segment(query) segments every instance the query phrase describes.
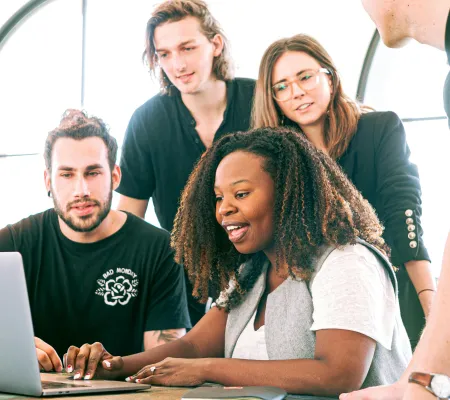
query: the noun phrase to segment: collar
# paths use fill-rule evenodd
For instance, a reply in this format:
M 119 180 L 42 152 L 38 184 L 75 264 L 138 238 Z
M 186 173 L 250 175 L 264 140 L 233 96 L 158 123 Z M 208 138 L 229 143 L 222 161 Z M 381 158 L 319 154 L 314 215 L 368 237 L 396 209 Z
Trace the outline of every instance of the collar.
M 181 92 L 175 87 L 173 87 L 173 95 L 175 98 L 176 103 L 180 112 L 183 122 L 190 124 L 194 126 L 196 123 L 194 118 L 191 113 L 182 100 L 181 96 Z M 229 110 L 235 95 L 235 89 L 234 80 L 227 80 L 226 83 L 226 89 L 227 103 L 226 108 L 224 114 L 223 120 L 226 121 Z

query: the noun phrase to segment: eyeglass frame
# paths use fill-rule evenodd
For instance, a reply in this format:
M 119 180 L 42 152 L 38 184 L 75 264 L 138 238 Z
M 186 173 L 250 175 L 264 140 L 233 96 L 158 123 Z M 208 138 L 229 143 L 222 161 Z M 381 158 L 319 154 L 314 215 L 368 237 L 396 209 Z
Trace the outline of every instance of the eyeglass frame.
M 301 87 L 303 91 L 309 91 L 302 87 L 300 82 L 298 79 L 298 77 L 301 73 L 296 74 L 296 80 L 288 81 L 287 80 L 288 86 L 291 90 L 291 95 L 288 99 L 284 100 L 280 100 L 275 96 L 274 91 L 274 87 L 280 83 L 282 82 L 280 82 L 272 86 L 271 85 L 271 89 L 272 97 L 276 100 L 280 102 L 285 102 L 291 100 L 292 100 L 293 94 L 292 84 L 295 83 Z M 317 73 L 317 78 L 316 85 L 314 88 L 316 87 L 318 83 L 319 73 L 322 72 L 326 74 L 331 75 L 331 72 L 326 68 L 322 67 L 317 69 L 307 69 L 301 72 L 312 71 L 313 71 Z

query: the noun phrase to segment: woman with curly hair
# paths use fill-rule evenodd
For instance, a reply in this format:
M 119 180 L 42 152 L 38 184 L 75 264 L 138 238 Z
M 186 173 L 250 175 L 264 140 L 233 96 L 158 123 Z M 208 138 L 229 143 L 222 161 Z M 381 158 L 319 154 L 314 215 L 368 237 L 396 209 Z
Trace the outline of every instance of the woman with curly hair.
M 342 168 L 346 175 L 375 209 L 385 228 L 384 237 L 391 250 L 391 263 L 398 268 L 399 298 L 402 316 L 412 345 L 416 345 L 429 312 L 435 292 L 435 281 L 431 272 L 429 257 L 422 238 L 421 213 L 421 189 L 417 167 L 408 160 L 410 154 L 403 125 L 398 116 L 392 112 L 376 112 L 358 104 L 344 93 L 340 76 L 329 54 L 314 38 L 304 34 L 301 34 L 278 40 L 268 47 L 262 58 L 255 93 L 252 115 L 252 128 L 289 126 L 301 131 L 314 146 L 330 155 Z
M 412 354 L 399 313 L 394 272 L 386 257 L 387 249 L 381 236 L 382 229 L 372 208 L 348 180 L 332 159 L 316 149 L 301 135 L 286 128 L 278 129 L 265 128 L 225 136 L 206 151 L 191 175 L 182 197 L 175 223 L 172 242 L 178 262 L 184 264 L 194 288 L 194 295 L 206 301 L 210 284 L 222 291 L 216 304 L 189 333 L 180 339 L 145 352 L 125 357 L 112 357 L 99 343 L 69 350 L 66 363 L 77 366 L 74 373 L 93 375 L 97 359 L 101 363 L 96 373 L 105 378 L 129 377 L 129 381 L 174 386 L 199 385 L 207 381 L 230 386 L 279 386 L 291 393 L 305 393 L 317 395 L 335 395 L 352 389 L 394 382 L 401 375 Z

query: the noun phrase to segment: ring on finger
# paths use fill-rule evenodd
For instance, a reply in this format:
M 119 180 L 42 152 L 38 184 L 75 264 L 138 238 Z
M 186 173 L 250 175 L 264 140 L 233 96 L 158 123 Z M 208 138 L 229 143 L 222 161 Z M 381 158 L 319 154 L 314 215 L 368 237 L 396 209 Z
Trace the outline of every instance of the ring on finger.
M 154 376 L 156 368 L 155 366 L 151 366 L 150 369 L 150 373 L 151 371 Z

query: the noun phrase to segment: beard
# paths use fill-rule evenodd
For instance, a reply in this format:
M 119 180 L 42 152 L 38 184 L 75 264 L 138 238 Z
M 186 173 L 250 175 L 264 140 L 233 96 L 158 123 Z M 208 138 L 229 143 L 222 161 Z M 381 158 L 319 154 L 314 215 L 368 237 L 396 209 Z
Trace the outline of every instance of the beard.
M 108 196 L 102 202 L 88 197 L 68 203 L 64 210 L 64 209 L 58 201 L 58 197 L 51 187 L 51 191 L 54 204 L 54 208 L 57 214 L 65 223 L 69 228 L 76 232 L 91 232 L 97 228 L 100 225 L 110 212 L 112 200 L 112 190 L 110 190 Z M 70 209 L 80 203 L 84 203 L 88 202 L 98 207 L 98 210 L 91 215 L 75 217 L 70 214 Z

